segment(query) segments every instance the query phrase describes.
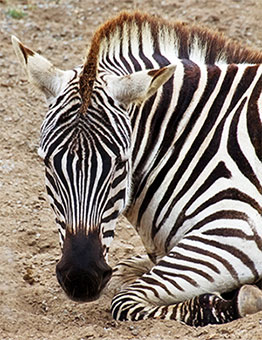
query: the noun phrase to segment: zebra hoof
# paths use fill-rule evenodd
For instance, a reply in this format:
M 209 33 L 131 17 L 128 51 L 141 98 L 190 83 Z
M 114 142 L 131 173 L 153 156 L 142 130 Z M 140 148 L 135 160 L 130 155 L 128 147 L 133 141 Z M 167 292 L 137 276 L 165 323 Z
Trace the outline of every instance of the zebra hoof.
M 238 296 L 238 310 L 241 317 L 243 317 L 247 315 L 256 313 L 260 311 L 262 311 L 262 291 L 258 288 L 255 286 L 249 285 L 245 285 L 240 288 Z

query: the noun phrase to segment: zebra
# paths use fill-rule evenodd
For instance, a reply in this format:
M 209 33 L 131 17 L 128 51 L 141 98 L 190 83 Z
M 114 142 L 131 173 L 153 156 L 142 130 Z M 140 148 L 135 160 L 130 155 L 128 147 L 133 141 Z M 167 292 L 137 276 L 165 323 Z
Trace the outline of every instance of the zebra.
M 47 193 L 56 216 L 62 255 L 56 267 L 57 279 L 68 297 L 75 301 L 87 302 L 97 299 L 112 276 L 119 284 L 119 290 L 113 298 L 111 308 L 112 316 L 117 320 L 140 320 L 150 318 L 177 320 L 192 326 L 202 326 L 212 323 L 224 323 L 262 310 L 262 294 L 259 288 L 262 275 L 262 129 L 261 96 L 262 80 L 262 53 L 242 46 L 209 29 L 180 22 L 170 23 L 161 18 L 138 12 L 122 12 L 99 27 L 93 36 L 84 64 L 64 72 L 12 36 L 12 42 L 17 56 L 32 83 L 43 92 L 47 100 L 48 110 L 41 127 L 39 153 L 44 162 Z M 113 270 L 108 263 L 108 253 L 119 214 L 124 215 L 137 231 L 148 254 L 121 261 Z

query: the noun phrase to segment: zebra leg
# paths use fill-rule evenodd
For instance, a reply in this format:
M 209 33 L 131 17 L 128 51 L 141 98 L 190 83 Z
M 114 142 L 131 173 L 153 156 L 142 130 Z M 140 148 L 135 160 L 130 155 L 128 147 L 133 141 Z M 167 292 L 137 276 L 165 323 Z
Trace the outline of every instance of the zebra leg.
M 113 272 L 112 277 L 109 283 L 109 289 L 112 291 L 118 291 L 124 288 L 135 281 L 144 274 L 150 271 L 154 265 L 147 255 L 138 255 L 127 259 L 120 262 L 113 268 Z
M 114 318 L 118 320 L 130 320 L 134 321 L 151 318 L 173 320 L 179 321 L 191 326 L 204 326 L 210 324 L 219 324 L 226 323 L 247 315 L 255 313 L 262 310 L 262 291 L 257 287 L 250 285 L 245 285 L 236 291 L 235 296 L 229 300 L 224 299 L 220 296 L 215 294 L 204 294 L 182 302 L 170 305 L 154 306 L 145 301 L 142 296 L 138 300 L 137 296 L 134 297 L 128 290 L 124 290 L 114 297 L 111 310 Z
M 111 310 L 114 318 L 118 320 L 137 320 L 149 318 L 175 319 L 194 326 L 205 325 L 209 323 L 224 323 L 248 314 L 260 310 L 262 293 L 256 287 L 240 288 L 247 283 L 256 282 L 262 274 L 252 267 L 252 263 L 260 263 L 261 251 L 255 248 L 252 243 L 243 243 L 243 252 L 235 252 L 231 251 L 233 247 L 229 248 L 231 252 L 227 251 L 227 245 L 218 252 L 216 247 L 217 243 L 203 246 L 203 242 L 198 243 L 195 239 L 191 242 L 192 237 L 187 237 L 180 242 L 150 270 L 121 290 L 113 298 Z M 224 299 L 219 294 L 232 291 L 237 289 L 234 299 Z M 242 262 L 239 256 L 249 252 L 249 248 L 256 250 L 250 253 L 251 261 L 246 261 L 247 255 Z M 254 309 L 248 306 L 255 305 Z

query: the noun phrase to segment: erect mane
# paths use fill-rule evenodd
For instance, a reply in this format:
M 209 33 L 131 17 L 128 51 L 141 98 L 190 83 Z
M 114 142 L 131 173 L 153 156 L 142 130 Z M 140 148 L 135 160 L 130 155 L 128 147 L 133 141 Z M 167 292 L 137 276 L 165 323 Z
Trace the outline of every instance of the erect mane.
M 130 42 L 134 39 L 140 39 L 140 45 L 144 35 L 150 38 L 154 50 L 159 50 L 160 43 L 168 45 L 166 50 L 173 49 L 176 53 L 176 57 L 182 59 L 191 59 L 193 62 L 197 55 L 198 61 L 206 64 L 225 63 L 249 63 L 251 64 L 262 63 L 262 53 L 253 49 L 248 48 L 226 38 L 220 33 L 195 25 L 190 25 L 180 22 L 170 23 L 164 19 L 139 12 L 122 12 L 117 16 L 103 24 L 95 33 L 93 37 L 80 79 L 80 91 L 83 102 L 81 110 L 82 113 L 86 112 L 89 102 L 94 82 L 96 78 L 99 61 L 104 50 L 114 49 L 116 44 L 119 45 L 124 38 Z

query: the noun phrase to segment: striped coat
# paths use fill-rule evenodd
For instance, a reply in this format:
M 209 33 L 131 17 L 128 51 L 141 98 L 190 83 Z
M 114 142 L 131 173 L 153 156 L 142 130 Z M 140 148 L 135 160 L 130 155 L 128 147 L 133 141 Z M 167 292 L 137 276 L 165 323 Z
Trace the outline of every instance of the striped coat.
M 225 322 L 250 313 L 246 301 L 250 295 L 252 303 L 261 299 L 259 289 L 245 284 L 258 282 L 262 276 L 261 201 L 262 166 L 261 159 L 261 118 L 262 54 L 242 47 L 216 33 L 201 28 L 180 23 L 170 24 L 160 19 L 137 13 L 123 13 L 101 26 L 94 35 L 84 66 L 65 72 L 55 69 L 53 79 L 49 79 L 52 64 L 14 39 L 15 51 L 36 85 L 44 91 L 50 106 L 41 131 L 40 154 L 45 161 L 48 194 L 57 217 L 63 254 L 57 269 L 58 281 L 71 299 L 89 301 L 97 298 L 112 274 L 106 260 L 117 217 L 122 212 L 138 231 L 150 260 L 139 257 L 122 263 L 114 270 L 114 276 L 125 284 L 113 300 L 112 311 L 114 318 L 135 320 L 151 317 L 175 319 L 194 325 Z M 213 292 L 224 294 L 236 290 L 229 300 Z

